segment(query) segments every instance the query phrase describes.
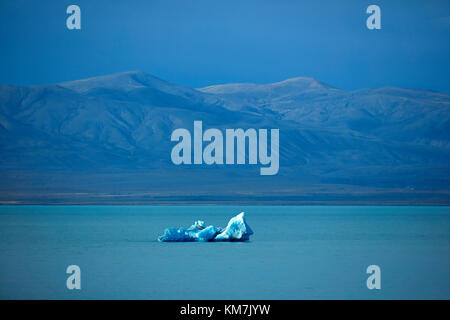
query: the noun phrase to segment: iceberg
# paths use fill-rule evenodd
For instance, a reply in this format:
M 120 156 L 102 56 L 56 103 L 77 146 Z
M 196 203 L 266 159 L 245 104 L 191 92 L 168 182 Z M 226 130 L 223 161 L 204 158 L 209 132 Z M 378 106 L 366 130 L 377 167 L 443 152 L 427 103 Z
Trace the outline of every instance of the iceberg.
M 230 219 L 225 229 L 214 238 L 215 241 L 244 241 L 249 240 L 249 238 L 253 233 L 252 229 L 248 225 L 245 220 L 245 215 L 243 211 L 241 213 L 234 217 Z
M 253 233 L 252 229 L 250 227 L 246 222 L 245 217 L 245 213 L 241 212 L 230 220 L 225 228 L 217 227 L 210 225 L 206 227 L 205 222 L 200 220 L 193 222 L 195 223 L 188 228 L 167 228 L 162 236 L 158 237 L 158 241 L 163 242 L 181 242 L 204 241 L 247 241 Z

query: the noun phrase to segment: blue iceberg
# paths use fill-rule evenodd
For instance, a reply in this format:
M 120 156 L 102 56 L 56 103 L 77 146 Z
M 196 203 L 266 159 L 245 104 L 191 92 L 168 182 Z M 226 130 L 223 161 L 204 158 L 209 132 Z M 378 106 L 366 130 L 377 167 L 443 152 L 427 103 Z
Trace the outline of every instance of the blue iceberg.
M 245 215 L 243 211 L 241 213 L 230 219 L 230 220 L 225 228 L 217 227 L 211 225 L 206 227 L 204 221 L 196 221 L 188 228 L 167 228 L 162 236 L 158 237 L 158 241 L 163 242 L 179 242 L 202 241 L 248 241 L 253 232 L 245 220 Z

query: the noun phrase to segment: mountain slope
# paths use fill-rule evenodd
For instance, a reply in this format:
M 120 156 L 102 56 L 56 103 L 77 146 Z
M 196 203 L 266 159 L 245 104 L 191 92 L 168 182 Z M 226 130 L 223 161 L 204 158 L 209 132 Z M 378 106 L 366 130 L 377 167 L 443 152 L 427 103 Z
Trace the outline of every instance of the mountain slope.
M 313 79 L 300 77 L 266 85 L 234 84 L 211 86 L 197 90 L 173 84 L 144 73 L 135 71 L 56 84 L 30 87 L 0 85 L 0 147 L 2 155 L 0 162 L 0 200 L 30 202 L 86 202 L 123 201 L 150 202 L 163 198 L 167 201 L 307 201 L 376 201 L 424 201 L 423 197 L 434 203 L 445 203 L 449 200 L 450 180 L 450 95 L 442 93 L 423 90 L 393 88 L 367 89 L 348 91 L 337 89 Z M 174 143 L 169 140 L 171 132 L 180 127 L 192 130 L 194 120 L 202 120 L 204 128 L 280 128 L 280 170 L 277 176 L 259 177 L 259 166 L 174 166 L 169 157 Z

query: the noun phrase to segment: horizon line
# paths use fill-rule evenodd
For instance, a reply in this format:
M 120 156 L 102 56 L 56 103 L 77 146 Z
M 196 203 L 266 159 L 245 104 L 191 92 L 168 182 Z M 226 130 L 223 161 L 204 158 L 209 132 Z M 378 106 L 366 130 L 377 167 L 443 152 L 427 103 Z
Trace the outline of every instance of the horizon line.
M 241 85 L 267 86 L 300 79 L 305 79 L 315 81 L 322 85 L 330 87 L 330 89 L 336 89 L 345 92 L 351 92 L 363 90 L 390 89 L 388 88 L 421 91 L 426 91 L 450 95 L 450 91 L 443 91 L 420 87 L 404 87 L 392 85 L 388 85 L 379 87 L 363 87 L 355 89 L 343 89 L 322 81 L 316 78 L 308 76 L 295 76 L 272 82 L 265 83 L 249 82 L 230 82 L 220 83 L 198 87 L 192 87 L 170 81 L 148 72 L 140 70 L 129 70 L 127 71 L 122 71 L 105 74 L 103 74 L 76 79 L 45 83 L 28 85 L 22 85 L 7 83 L 0 83 L 0 86 L 27 87 L 38 87 L 55 85 L 56 86 L 63 84 L 72 82 L 92 80 L 105 77 L 129 74 L 143 74 L 172 85 L 180 86 L 198 91 L 203 89 L 222 86 Z

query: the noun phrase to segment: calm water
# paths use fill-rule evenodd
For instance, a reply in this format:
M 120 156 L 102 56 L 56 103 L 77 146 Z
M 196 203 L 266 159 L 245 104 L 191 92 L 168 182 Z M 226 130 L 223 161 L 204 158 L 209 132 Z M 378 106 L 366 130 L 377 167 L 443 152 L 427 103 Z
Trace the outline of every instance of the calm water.
M 427 299 L 431 298 L 450 299 L 450 207 L 431 207 L 257 206 L 0 206 L 0 298 L 81 299 L 343 299 Z M 208 224 L 225 226 L 229 218 L 241 211 L 247 212 L 247 221 L 255 233 L 249 243 L 159 243 L 155 240 L 167 226 L 189 226 L 195 219 L 203 219 Z M 66 267 L 72 264 L 80 265 L 82 275 L 82 289 L 70 291 L 66 288 Z M 381 290 L 368 290 L 366 286 L 366 267 L 372 264 L 381 266 Z

